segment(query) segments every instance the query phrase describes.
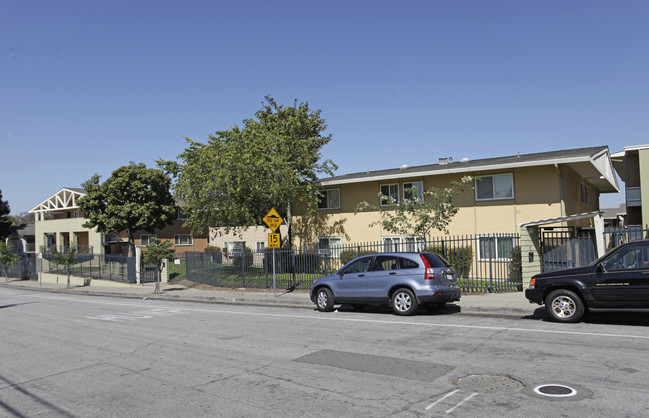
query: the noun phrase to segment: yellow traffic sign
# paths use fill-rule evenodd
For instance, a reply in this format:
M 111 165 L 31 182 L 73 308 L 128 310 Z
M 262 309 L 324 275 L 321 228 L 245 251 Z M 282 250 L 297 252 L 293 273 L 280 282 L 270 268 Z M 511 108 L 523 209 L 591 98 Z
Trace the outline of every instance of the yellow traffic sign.
M 281 242 L 280 233 L 269 233 L 268 236 L 268 248 L 280 248 L 281 244 Z
M 283 221 L 283 219 L 275 209 L 276 208 L 272 208 L 263 219 L 263 220 L 270 229 L 274 232 L 279 228 Z

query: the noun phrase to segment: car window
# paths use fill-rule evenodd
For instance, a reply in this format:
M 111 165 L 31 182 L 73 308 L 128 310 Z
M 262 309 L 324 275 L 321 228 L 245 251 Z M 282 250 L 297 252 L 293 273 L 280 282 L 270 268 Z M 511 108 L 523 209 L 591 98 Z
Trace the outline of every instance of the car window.
M 372 261 L 372 257 L 366 257 L 354 261 L 342 270 L 342 274 L 355 273 L 367 272 L 369 268 L 370 262 Z
M 419 268 L 419 264 L 416 262 L 412 260 L 400 257 L 398 258 L 400 270 L 401 269 L 414 269 Z
M 450 267 L 450 264 L 441 256 L 437 254 L 431 253 L 422 253 L 422 255 L 426 258 L 429 263 L 431 267 Z
M 628 246 L 616 252 L 602 262 L 606 270 L 610 271 L 645 268 L 649 268 L 649 259 L 646 258 L 646 251 L 643 251 L 643 248 L 639 246 Z
M 371 271 L 385 271 L 399 269 L 398 264 L 397 257 L 393 256 L 376 256 L 374 263 L 372 266 Z

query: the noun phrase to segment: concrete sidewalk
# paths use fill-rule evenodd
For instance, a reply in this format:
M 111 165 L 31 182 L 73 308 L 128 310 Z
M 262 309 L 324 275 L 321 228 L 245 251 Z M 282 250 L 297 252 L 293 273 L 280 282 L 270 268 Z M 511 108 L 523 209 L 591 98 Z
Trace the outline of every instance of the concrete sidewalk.
M 308 290 L 299 289 L 288 293 L 285 289 L 270 290 L 260 289 L 200 289 L 172 283 L 161 283 L 161 294 L 154 294 L 155 283 L 135 284 L 116 287 L 98 285 L 96 279 L 91 286 L 77 286 L 67 290 L 65 284 L 42 283 L 32 280 L 15 280 L 7 282 L 0 278 L 0 286 L 7 288 L 60 293 L 97 296 L 110 296 L 115 297 L 208 303 L 238 304 L 300 307 L 308 309 L 315 309 L 315 305 L 310 300 Z M 449 304 L 445 310 L 454 311 L 465 314 L 515 317 L 532 316 L 539 305 L 529 303 L 521 291 L 511 293 L 494 293 L 474 295 L 463 295 L 460 301 Z

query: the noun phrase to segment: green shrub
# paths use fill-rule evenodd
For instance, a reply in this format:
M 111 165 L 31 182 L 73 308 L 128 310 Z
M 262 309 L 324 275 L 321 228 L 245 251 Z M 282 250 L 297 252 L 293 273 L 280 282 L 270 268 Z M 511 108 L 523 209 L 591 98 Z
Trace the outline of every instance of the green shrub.
M 510 257 L 511 260 L 509 266 L 509 277 L 508 277 L 510 281 L 520 282 L 522 287 L 522 252 L 520 246 L 515 246 L 512 250 Z
M 438 254 L 447 260 L 456 271 L 458 278 L 468 278 L 471 271 L 473 260 L 473 250 L 471 246 L 444 248 L 440 245 L 433 245 L 425 248 L 424 252 L 432 252 Z
M 251 248 L 245 247 L 242 255 L 240 252 L 235 253 L 235 255 L 231 256 L 232 260 L 232 264 L 236 266 L 241 266 L 244 262 L 246 267 L 253 265 L 253 254 Z
M 350 250 L 345 250 L 341 252 L 340 257 L 341 266 L 358 257 L 365 255 L 373 254 L 374 252 L 375 251 L 366 250 L 348 249 Z
M 204 252 L 221 252 L 222 250 L 220 247 L 216 246 L 207 246 L 206 248 L 205 246 Z

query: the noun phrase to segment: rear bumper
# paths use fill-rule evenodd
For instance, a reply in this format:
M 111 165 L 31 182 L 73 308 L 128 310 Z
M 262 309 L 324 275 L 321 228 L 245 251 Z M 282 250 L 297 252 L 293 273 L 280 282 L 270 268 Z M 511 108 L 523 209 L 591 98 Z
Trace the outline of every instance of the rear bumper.
M 448 302 L 459 301 L 461 296 L 461 290 L 458 288 L 449 288 L 445 289 L 438 289 L 432 290 L 423 294 L 418 292 L 417 295 L 418 300 L 422 303 L 433 303 Z
M 531 303 L 535 303 L 541 305 L 543 304 L 543 292 L 539 289 L 531 288 L 527 288 L 525 291 L 525 296 L 530 302 Z

